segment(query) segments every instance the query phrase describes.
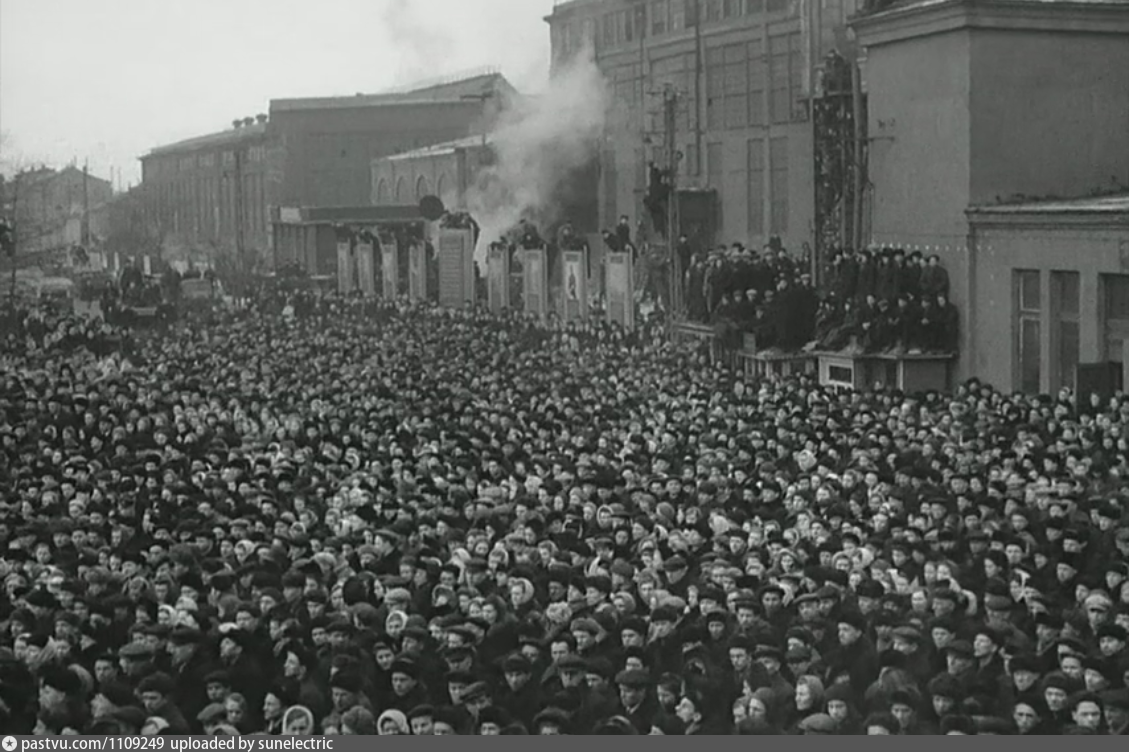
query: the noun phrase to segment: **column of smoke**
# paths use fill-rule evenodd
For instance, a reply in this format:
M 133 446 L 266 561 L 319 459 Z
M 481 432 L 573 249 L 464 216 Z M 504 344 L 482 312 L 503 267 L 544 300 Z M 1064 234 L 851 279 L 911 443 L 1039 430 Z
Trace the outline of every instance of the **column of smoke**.
M 603 133 L 609 101 L 604 79 L 590 54 L 580 54 L 566 67 L 554 73 L 546 90 L 535 99 L 519 100 L 501 116 L 490 136 L 495 159 L 492 164 L 479 170 L 474 183 L 467 191 L 467 208 L 481 229 L 475 256 L 480 262 L 485 259 L 487 247 L 514 228 L 523 219 L 534 222 L 544 233 L 550 223 L 560 219 L 558 206 L 567 182 L 574 171 L 585 166 L 594 156 Z

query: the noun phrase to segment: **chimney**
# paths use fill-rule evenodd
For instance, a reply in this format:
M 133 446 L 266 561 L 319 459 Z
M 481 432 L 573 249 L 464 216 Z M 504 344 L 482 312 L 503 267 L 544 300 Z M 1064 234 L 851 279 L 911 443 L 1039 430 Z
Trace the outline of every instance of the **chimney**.
M 254 124 L 254 118 L 250 117 L 247 117 L 243 119 L 243 123 L 244 127 L 248 127 Z
M 232 124 L 233 128 L 238 129 L 243 126 L 243 120 L 241 119 L 236 119 L 232 121 Z
M 261 114 L 256 115 L 256 120 L 258 124 L 263 124 L 267 123 L 268 119 L 268 114 Z

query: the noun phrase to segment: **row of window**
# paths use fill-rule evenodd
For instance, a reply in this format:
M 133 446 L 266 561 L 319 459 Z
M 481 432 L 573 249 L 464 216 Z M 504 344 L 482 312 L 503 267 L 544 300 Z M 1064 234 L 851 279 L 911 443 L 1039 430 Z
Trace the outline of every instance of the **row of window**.
M 707 49 L 705 60 L 706 88 L 706 127 L 711 130 L 726 130 L 807 120 L 803 83 L 804 70 L 800 33 L 769 37 L 767 53 L 762 39 Z M 647 112 L 647 129 L 652 132 L 663 132 L 662 110 L 657 97 L 650 97 L 647 92 L 657 92 L 669 85 L 682 97 L 677 111 L 676 128 L 680 131 L 696 127 L 697 108 L 696 89 L 693 84 L 695 67 L 693 54 L 681 54 L 655 60 L 652 64 L 649 79 L 644 77 L 641 65 L 636 63 L 615 67 L 608 72 L 609 84 L 622 117 L 630 124 L 637 123 L 641 112 Z
M 1015 270 L 1013 287 L 1014 355 L 1015 387 L 1026 393 L 1043 392 L 1044 366 L 1049 370 L 1046 376 L 1052 393 L 1063 387 L 1076 388 L 1076 373 L 1080 358 L 1080 274 L 1072 271 L 1050 271 L 1045 295 L 1043 272 L 1038 270 Z M 1129 275 L 1101 275 L 1099 279 L 1102 361 L 1123 362 L 1129 355 Z M 1049 328 L 1049 357 L 1044 359 L 1044 326 Z
M 251 233 L 265 233 L 268 226 L 264 180 L 262 176 L 250 175 L 244 177 L 241 206 L 237 205 L 236 185 L 234 179 L 199 179 L 192 181 L 179 181 L 155 186 L 156 196 L 155 210 L 168 231 L 197 240 L 230 238 L 234 233 L 238 215 L 242 212 L 244 231 Z
M 440 175 L 435 185 L 433 194 L 431 184 L 425 176 L 420 176 L 416 179 L 413 193 L 410 188 L 410 180 L 403 176 L 399 176 L 393 183 L 383 178 L 378 179 L 375 192 L 375 204 L 379 206 L 386 205 L 402 205 L 416 202 L 427 195 L 434 195 L 444 198 L 449 187 L 446 175 Z
M 704 25 L 720 23 L 739 17 L 766 14 L 793 16 L 798 12 L 799 4 L 796 0 L 651 0 L 636 7 L 609 12 L 592 18 L 560 22 L 555 31 L 554 49 L 565 55 L 579 48 L 586 42 L 591 42 L 596 50 L 609 49 L 651 37 L 680 32 L 694 27 L 699 12 Z M 824 0 L 840 6 L 844 0 Z
M 212 152 L 166 159 L 151 160 L 149 168 L 154 176 L 164 176 L 184 172 L 215 167 L 218 159 L 219 164 L 225 167 L 235 166 L 235 152 L 230 150 L 219 152 Z M 251 163 L 260 163 L 266 161 L 266 145 L 256 145 L 248 148 L 245 153 L 247 161 Z

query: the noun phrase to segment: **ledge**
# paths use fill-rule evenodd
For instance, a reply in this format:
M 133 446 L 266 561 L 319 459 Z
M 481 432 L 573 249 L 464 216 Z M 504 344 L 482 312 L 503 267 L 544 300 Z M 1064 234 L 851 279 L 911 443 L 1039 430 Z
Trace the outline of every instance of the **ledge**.
M 1118 0 L 923 0 L 919 2 L 897 5 L 875 13 L 854 16 L 850 21 L 861 46 L 870 47 L 963 29 L 1059 32 L 1076 32 L 1123 35 L 1129 33 L 1129 4 Z

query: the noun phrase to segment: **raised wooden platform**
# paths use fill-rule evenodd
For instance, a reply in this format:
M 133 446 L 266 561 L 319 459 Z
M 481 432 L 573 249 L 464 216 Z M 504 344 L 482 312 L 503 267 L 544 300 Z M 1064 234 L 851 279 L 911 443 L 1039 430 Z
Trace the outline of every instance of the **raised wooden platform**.
M 771 381 L 778 381 L 807 374 L 814 374 L 817 370 L 817 359 L 813 354 L 804 352 L 786 352 L 769 350 L 759 351 L 744 348 L 736 355 L 746 376 L 767 379 Z
M 956 356 L 951 353 L 924 353 L 920 354 L 817 352 L 812 354 L 818 360 L 818 377 L 820 385 L 847 389 L 868 390 L 875 388 L 894 388 L 906 392 L 933 391 L 947 391 L 951 390 L 952 364 Z

